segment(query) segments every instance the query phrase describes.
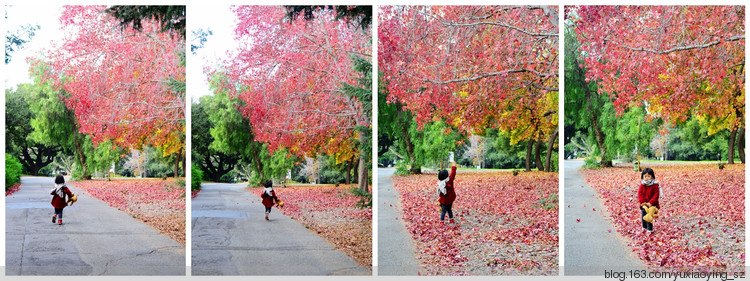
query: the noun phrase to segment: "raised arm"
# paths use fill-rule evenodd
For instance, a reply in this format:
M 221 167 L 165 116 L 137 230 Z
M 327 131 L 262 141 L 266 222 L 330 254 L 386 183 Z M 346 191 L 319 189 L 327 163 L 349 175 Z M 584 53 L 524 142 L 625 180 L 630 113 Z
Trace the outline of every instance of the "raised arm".
M 452 183 L 455 177 L 457 167 L 454 165 L 456 164 L 454 164 L 451 169 L 451 172 L 449 176 L 449 182 L 451 182 Z

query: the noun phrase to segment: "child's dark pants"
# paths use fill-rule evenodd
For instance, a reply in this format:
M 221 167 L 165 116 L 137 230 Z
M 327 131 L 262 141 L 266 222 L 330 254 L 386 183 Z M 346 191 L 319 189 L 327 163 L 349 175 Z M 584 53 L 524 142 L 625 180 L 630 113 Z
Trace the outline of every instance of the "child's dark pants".
M 642 224 L 643 229 L 645 229 L 649 231 L 653 231 L 653 223 L 645 222 L 647 221 L 643 220 L 643 216 L 647 215 L 646 214 L 646 210 L 642 208 L 640 208 Z
M 54 208 L 54 211 L 55 215 L 58 219 L 62 219 L 63 217 L 63 208 Z
M 272 208 L 273 207 L 265 207 L 265 211 L 266 213 L 270 213 Z
M 450 219 L 453 219 L 452 206 L 452 204 L 450 205 L 441 204 L 441 211 L 440 220 L 444 222 L 444 218 L 447 211 L 448 214 Z

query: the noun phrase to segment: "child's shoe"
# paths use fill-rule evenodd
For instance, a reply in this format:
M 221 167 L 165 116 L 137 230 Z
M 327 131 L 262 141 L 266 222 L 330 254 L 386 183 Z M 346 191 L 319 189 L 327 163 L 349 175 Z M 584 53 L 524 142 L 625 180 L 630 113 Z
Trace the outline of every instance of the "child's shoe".
M 62 219 L 59 219 L 58 221 L 58 225 L 62 225 L 63 223 L 62 224 Z
M 450 219 L 449 223 L 451 224 L 455 224 L 455 223 L 454 219 Z
M 439 223 L 439 225 L 445 225 L 445 222 L 441 220 Z
M 52 219 L 52 223 L 55 223 L 57 219 L 56 215 L 53 215 Z
M 265 220 L 269 221 L 267 220 L 269 220 L 268 213 L 266 213 L 265 216 Z

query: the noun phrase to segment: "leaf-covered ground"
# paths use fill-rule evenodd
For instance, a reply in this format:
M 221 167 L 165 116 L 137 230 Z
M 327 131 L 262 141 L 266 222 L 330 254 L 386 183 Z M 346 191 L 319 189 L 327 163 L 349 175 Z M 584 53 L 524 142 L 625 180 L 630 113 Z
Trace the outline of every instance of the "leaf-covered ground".
M 716 164 L 648 164 L 655 170 L 656 179 L 661 183 L 663 194 L 659 199 L 660 207 L 659 215 L 654 224 L 654 232 L 650 237 L 641 233 L 641 224 L 637 198 L 637 189 L 640 183 L 640 172 L 634 172 L 632 166 L 626 167 L 603 168 L 596 170 L 581 170 L 587 183 L 597 190 L 610 214 L 619 234 L 629 238 L 629 243 L 635 253 L 649 266 L 660 269 L 671 268 L 677 270 L 716 267 L 729 271 L 741 270 L 745 263 L 744 250 L 745 237 L 744 202 L 744 184 L 745 180 L 744 164 L 727 165 L 725 169 L 719 170 Z M 584 206 L 569 206 L 569 208 L 580 208 Z
M 147 224 L 153 227 L 163 234 L 175 240 L 184 246 L 186 237 L 185 231 L 186 223 L 185 218 L 186 214 L 185 209 L 186 204 L 185 187 L 179 184 L 173 179 L 168 180 L 154 179 L 135 179 L 133 180 L 114 180 L 110 181 L 98 180 L 91 180 L 70 182 L 74 186 L 84 190 L 93 197 L 97 198 Z
M 424 271 L 419 275 L 556 275 L 558 271 L 558 173 L 523 172 L 516 176 L 509 172 L 463 172 L 459 168 L 455 180 L 457 198 L 453 205 L 453 209 L 456 225 L 439 226 L 440 207 L 437 203 L 437 178 L 435 174 L 402 176 L 394 176 L 393 182 L 401 197 L 404 217 L 392 218 L 396 220 L 403 219 L 416 244 L 418 253 L 416 258 L 421 261 Z M 382 208 L 392 208 L 392 202 L 378 202 Z
M 284 202 L 284 206 L 280 208 L 275 206 L 273 212 L 279 211 L 304 225 L 306 227 L 324 238 L 336 248 L 353 258 L 362 266 L 372 266 L 372 208 L 362 209 L 356 205 L 360 198 L 349 193 L 350 186 L 317 185 L 315 186 L 289 186 L 285 188 L 275 187 L 274 189 L 278 197 Z M 250 192 L 260 197 L 262 188 L 248 188 Z
M 20 189 L 21 183 L 17 183 L 9 187 L 6 191 L 5 195 L 6 197 L 12 195 L 12 194 Z

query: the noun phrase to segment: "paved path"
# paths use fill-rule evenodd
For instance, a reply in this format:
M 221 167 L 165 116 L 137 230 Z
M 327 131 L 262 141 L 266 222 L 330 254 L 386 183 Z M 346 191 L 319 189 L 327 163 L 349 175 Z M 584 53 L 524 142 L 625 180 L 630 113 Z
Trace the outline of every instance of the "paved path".
M 564 164 L 565 174 L 565 185 L 564 189 L 565 195 L 564 215 L 565 233 L 565 264 L 563 268 L 565 275 L 594 275 L 603 276 L 606 270 L 624 271 L 638 269 L 646 269 L 643 264 L 632 251 L 625 241 L 625 238 L 619 235 L 609 218 L 609 214 L 603 206 L 597 192 L 585 182 L 579 171 L 584 161 L 565 160 Z M 603 210 L 603 216 L 598 210 Z M 591 210 L 595 208 L 596 212 Z
M 185 247 L 143 223 L 74 187 L 70 186 L 72 192 L 78 196 L 78 202 L 73 206 L 64 208 L 63 225 L 52 224 L 51 219 L 54 211 L 50 203 L 51 197 L 49 193 L 53 186 L 54 178 L 36 177 L 23 177 L 21 189 L 11 196 L 6 197 L 6 275 L 185 275 Z
M 378 210 L 378 264 L 377 275 L 417 275 L 420 268 L 420 264 L 415 258 L 415 247 L 411 236 L 405 226 L 403 220 L 396 220 L 395 217 L 402 217 L 400 201 L 398 192 L 393 188 L 391 178 L 396 169 L 392 168 L 378 168 L 378 195 L 379 199 Z M 386 202 L 385 205 L 379 202 Z
M 359 266 L 354 259 L 335 249 L 326 241 L 296 221 L 283 215 L 275 206 L 270 216 L 270 221 L 264 221 L 264 210 L 260 197 L 245 190 L 245 184 L 224 184 L 213 183 L 202 185 L 202 190 L 197 197 L 192 199 L 192 275 L 371 275 L 370 268 Z

